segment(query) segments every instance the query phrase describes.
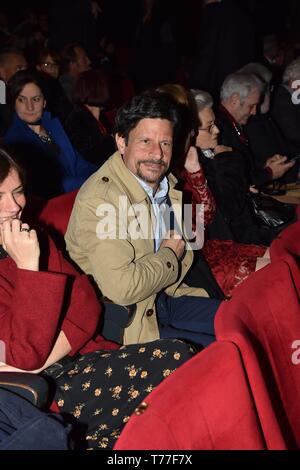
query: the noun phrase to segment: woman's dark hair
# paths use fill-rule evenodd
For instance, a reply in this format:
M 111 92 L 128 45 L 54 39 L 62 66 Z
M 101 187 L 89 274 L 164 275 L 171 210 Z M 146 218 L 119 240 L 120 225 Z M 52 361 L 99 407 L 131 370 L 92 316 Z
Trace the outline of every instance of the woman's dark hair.
M 25 185 L 26 179 L 25 171 L 18 160 L 20 160 L 13 153 L 11 149 L 2 147 L 1 149 L 0 147 L 0 183 L 1 185 L 8 175 L 10 171 L 14 169 L 18 174 L 23 185 Z
M 109 90 L 107 78 L 104 72 L 100 70 L 95 70 L 91 69 L 81 73 L 78 78 L 74 89 L 73 98 L 75 102 L 92 106 L 97 106 L 102 107 L 108 102 L 109 98 Z
M 85 50 L 83 46 L 79 43 L 73 42 L 75 43 L 70 43 L 64 46 L 63 50 L 61 51 L 62 65 L 63 71 L 64 73 L 68 73 L 69 65 L 70 63 L 78 61 L 77 60 L 76 48 L 80 48 L 84 50 Z
M 8 81 L 8 102 L 13 108 L 17 98 L 25 86 L 30 83 L 34 83 L 41 91 L 44 97 L 45 96 L 44 83 L 43 75 L 36 71 L 25 70 L 21 70 L 14 74 L 12 78 Z
M 58 52 L 53 49 L 50 49 L 44 48 L 40 50 L 39 50 L 37 54 L 36 60 L 36 64 L 39 65 L 40 65 L 44 64 L 47 57 L 48 56 L 49 56 L 58 64 L 60 64 L 61 60 L 61 58 Z
M 154 91 L 148 91 L 133 97 L 131 100 L 127 102 L 118 110 L 115 121 L 114 133 L 118 134 L 124 138 L 127 145 L 130 131 L 134 129 L 142 119 L 148 118 L 155 119 L 165 119 L 170 121 L 174 130 L 178 124 L 178 114 L 176 106 L 172 100 L 167 95 Z

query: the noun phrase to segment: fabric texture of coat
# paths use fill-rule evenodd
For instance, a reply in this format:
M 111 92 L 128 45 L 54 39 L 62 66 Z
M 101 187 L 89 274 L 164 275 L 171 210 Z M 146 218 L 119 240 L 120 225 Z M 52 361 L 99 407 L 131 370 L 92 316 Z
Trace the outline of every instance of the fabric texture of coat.
M 34 271 L 18 268 L 13 260 L 9 257 L 0 260 L 0 319 L 1 323 L 0 340 L 4 342 L 6 353 L 6 362 L 12 366 L 23 369 L 32 370 L 39 368 L 43 365 L 48 357 L 60 330 L 64 332 L 71 346 L 71 357 L 78 352 L 84 354 L 94 350 L 114 348 L 118 347 L 95 333 L 100 319 L 100 306 L 95 294 L 86 276 L 79 274 L 65 259 L 49 237 L 42 233 L 39 237 L 41 249 L 40 271 Z

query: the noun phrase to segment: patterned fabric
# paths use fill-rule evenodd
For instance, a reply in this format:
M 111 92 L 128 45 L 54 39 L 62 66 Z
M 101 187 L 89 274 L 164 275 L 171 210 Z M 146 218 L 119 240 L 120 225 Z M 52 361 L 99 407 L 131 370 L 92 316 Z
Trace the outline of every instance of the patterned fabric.
M 194 354 L 193 349 L 187 344 L 177 340 L 158 340 L 150 343 L 125 346 L 118 350 L 110 351 L 98 351 L 82 356 L 78 359 L 66 358 L 43 371 L 55 381 L 56 389 L 55 400 L 66 421 L 73 424 L 75 447 L 81 449 L 112 449 L 122 429 L 135 409 L 150 392 L 165 378 Z
M 181 175 L 184 181 L 183 191 L 187 191 L 191 194 L 193 207 L 193 220 L 196 220 L 196 204 L 204 204 L 204 225 L 206 226 L 212 222 L 214 218 L 216 211 L 216 203 L 212 193 L 207 184 L 203 169 L 201 168 L 200 170 L 194 173 L 191 173 L 184 169 Z
M 266 251 L 266 247 L 262 245 L 239 244 L 231 240 L 207 240 L 204 245 L 203 250 L 204 257 L 208 263 L 213 274 L 225 295 L 231 295 L 233 289 L 243 282 L 251 273 L 255 271 L 257 257 L 262 257 Z
M 262 245 L 241 244 L 230 240 L 206 240 L 203 247 L 203 254 L 215 278 L 225 295 L 231 295 L 233 289 L 246 279 L 251 273 L 255 271 L 257 257 L 262 257 L 266 250 L 266 247 Z M 195 204 L 204 204 L 204 226 L 208 225 L 213 221 L 216 211 L 216 203 L 210 190 L 207 186 L 203 168 L 195 173 L 190 173 L 184 170 L 181 175 L 184 180 L 183 190 L 189 192 L 192 197 L 193 211 L 193 220 L 195 220 L 196 210 Z

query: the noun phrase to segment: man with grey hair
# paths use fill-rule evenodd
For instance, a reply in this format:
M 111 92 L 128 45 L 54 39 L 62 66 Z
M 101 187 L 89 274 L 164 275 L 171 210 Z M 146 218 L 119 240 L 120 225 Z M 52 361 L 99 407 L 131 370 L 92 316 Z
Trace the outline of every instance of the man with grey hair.
M 274 119 L 289 144 L 290 152 L 292 156 L 300 154 L 300 57 L 288 64 L 285 70 L 282 83 L 275 92 L 271 112 Z
M 270 113 L 270 105 L 272 89 L 272 73 L 266 66 L 258 62 L 246 64 L 240 71 L 241 73 L 253 74 L 263 81 L 265 85 L 264 91 L 264 95 L 259 107 L 259 112 L 252 116 L 244 127 L 245 133 L 248 139 L 250 149 L 254 157 L 256 166 L 262 168 L 265 166 L 267 160 L 273 156 L 278 155 L 282 156 L 289 155 L 289 148 L 288 143 L 281 133 L 277 125 L 274 121 Z M 295 172 L 296 166 L 294 170 L 290 170 L 284 177 L 284 181 L 293 181 L 297 178 Z M 277 189 L 272 189 L 272 194 L 279 194 L 283 192 L 278 185 Z M 265 192 L 269 192 L 269 189 L 264 188 Z M 279 184 L 283 181 L 280 179 Z
M 244 127 L 252 116 L 256 115 L 257 109 L 262 99 L 265 88 L 264 82 L 256 75 L 237 72 L 228 76 L 223 83 L 221 90 L 221 102 L 219 114 L 219 125 L 221 133 L 220 143 L 231 147 L 242 155 L 246 161 L 249 170 L 248 175 L 249 181 L 249 185 L 263 186 L 274 179 L 280 178 L 287 170 L 293 166 L 294 162 L 286 163 L 286 156 L 274 155 L 267 159 L 264 168 L 260 168 L 255 165 L 255 159 L 251 151 Z

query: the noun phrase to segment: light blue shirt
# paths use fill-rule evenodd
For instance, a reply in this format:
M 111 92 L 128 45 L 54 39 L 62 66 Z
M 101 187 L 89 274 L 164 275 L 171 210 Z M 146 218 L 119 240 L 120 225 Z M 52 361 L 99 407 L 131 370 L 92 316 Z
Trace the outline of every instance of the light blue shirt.
M 159 186 L 154 196 L 153 193 L 153 188 L 144 181 L 132 173 L 147 194 L 151 202 L 154 216 L 155 220 L 153 220 L 153 232 L 154 236 L 155 252 L 157 252 L 160 246 L 162 241 L 165 237 L 167 229 L 165 222 L 165 212 L 168 211 L 168 206 L 166 201 L 169 189 L 169 185 L 167 177 L 164 177 Z

